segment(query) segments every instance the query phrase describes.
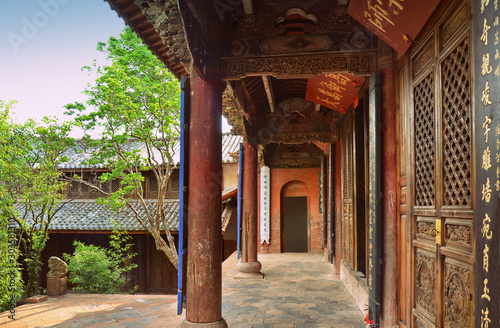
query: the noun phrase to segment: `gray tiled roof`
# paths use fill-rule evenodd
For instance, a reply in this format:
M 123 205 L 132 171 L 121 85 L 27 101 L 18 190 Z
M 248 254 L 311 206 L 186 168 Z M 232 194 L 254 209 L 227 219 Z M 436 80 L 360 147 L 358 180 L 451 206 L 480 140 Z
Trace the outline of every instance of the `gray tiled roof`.
M 118 226 L 128 231 L 145 231 L 144 227 L 138 222 L 129 208 L 125 207 L 119 211 L 114 211 L 104 205 L 97 204 L 95 200 L 73 200 L 65 204 L 56 214 L 53 218 L 51 223 L 50 230 L 89 230 L 87 231 L 113 230 L 113 225 L 112 221 L 118 222 Z M 170 230 L 178 231 L 178 221 L 179 203 L 177 199 L 169 199 L 165 201 L 164 208 Z M 148 200 L 146 203 L 149 210 L 153 215 L 156 213 L 156 200 Z M 137 201 L 131 200 L 137 204 L 136 208 L 140 216 L 145 218 L 145 211 Z M 16 209 L 20 212 L 21 216 L 24 212 L 24 208 L 22 204 L 17 204 Z
M 114 227 L 112 221 L 118 223 L 118 226 L 128 231 L 145 231 L 144 227 L 137 221 L 134 215 L 128 207 L 125 207 L 119 211 L 113 211 L 107 206 L 98 204 L 95 199 L 88 199 L 82 200 L 78 199 L 67 202 L 56 214 L 53 218 L 51 223 L 50 230 L 57 230 L 61 231 L 68 230 L 95 231 L 111 231 Z M 164 210 L 166 214 L 167 222 L 171 231 L 178 231 L 179 219 L 179 203 L 178 199 L 166 199 L 164 203 Z M 145 200 L 147 206 L 151 214 L 156 215 L 156 200 Z M 137 200 L 129 200 L 137 205 L 136 208 L 140 216 L 145 218 L 145 212 Z M 21 217 L 24 215 L 24 205 L 18 202 L 15 206 Z M 224 194 L 234 191 L 237 185 L 222 192 Z M 227 226 L 229 218 L 224 221 L 224 217 L 222 217 L 223 222 Z
M 69 161 L 61 164 L 58 168 L 63 169 L 76 169 L 99 168 L 105 168 L 105 164 L 91 165 L 85 164 L 85 161 L 89 160 L 93 153 L 97 151 L 97 148 L 85 148 L 81 141 L 76 141 L 75 147 L 65 152 L 64 156 L 68 157 Z M 241 136 L 229 134 L 223 134 L 222 139 L 222 163 L 233 163 L 237 162 L 237 158 L 235 155 L 239 150 L 239 145 L 243 140 Z M 124 146 L 125 150 L 129 151 L 137 149 L 141 151 L 144 158 L 147 154 L 144 144 L 136 140 L 129 140 Z M 174 145 L 174 152 L 173 159 L 176 166 L 180 161 L 180 143 L 178 140 Z M 155 154 L 158 159 L 160 154 Z
M 222 163 L 234 163 L 238 162 L 239 144 L 243 142 L 242 136 L 230 134 L 223 134 L 222 139 Z

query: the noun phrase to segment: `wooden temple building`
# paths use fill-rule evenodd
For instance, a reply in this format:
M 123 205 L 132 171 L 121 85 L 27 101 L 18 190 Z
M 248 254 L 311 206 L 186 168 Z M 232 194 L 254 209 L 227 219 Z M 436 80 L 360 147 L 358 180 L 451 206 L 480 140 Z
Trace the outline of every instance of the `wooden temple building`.
M 178 327 L 228 327 L 221 313 L 221 114 L 225 115 L 236 133 L 244 136 L 241 182 L 241 255 L 238 269 L 242 276 L 260 277 L 265 270 L 257 259 L 260 252 L 321 252 L 332 264 L 332 273 L 340 275 L 376 327 L 500 327 L 500 210 L 499 201 L 500 179 L 500 30 L 498 0 L 131 0 L 106 0 L 182 83 L 184 158 L 181 172 L 184 215 L 181 250 L 183 262 L 182 288 L 185 316 Z

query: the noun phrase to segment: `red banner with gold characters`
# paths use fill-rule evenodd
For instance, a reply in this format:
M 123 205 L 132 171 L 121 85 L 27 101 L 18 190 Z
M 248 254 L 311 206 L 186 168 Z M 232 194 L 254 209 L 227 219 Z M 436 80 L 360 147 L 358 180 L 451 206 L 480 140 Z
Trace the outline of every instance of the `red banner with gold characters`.
M 500 327 L 500 281 L 499 277 L 500 269 L 500 36 L 500 12 L 498 0 L 478 0 L 473 2 L 474 24 L 474 51 L 475 119 L 476 171 L 476 200 L 475 223 L 476 227 L 475 300 L 475 327 L 487 328 Z
M 306 95 L 305 99 L 310 101 L 343 113 L 346 113 L 352 103 L 357 101 L 357 95 L 360 88 L 366 79 L 363 77 L 353 76 L 349 74 L 325 74 L 308 80 Z M 356 103 L 354 107 L 358 105 Z
M 348 14 L 359 22 L 401 54 L 406 52 L 436 8 L 440 0 L 351 0 L 348 9 Z

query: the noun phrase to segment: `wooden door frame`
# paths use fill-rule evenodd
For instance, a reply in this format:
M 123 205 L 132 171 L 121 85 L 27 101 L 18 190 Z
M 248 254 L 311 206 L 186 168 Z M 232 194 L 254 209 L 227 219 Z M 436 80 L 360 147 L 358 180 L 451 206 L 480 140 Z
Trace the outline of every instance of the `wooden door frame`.
M 409 119 L 411 123 L 409 129 L 409 146 L 407 173 L 409 178 L 408 207 L 408 214 L 411 226 L 411 287 L 410 318 L 409 325 L 414 326 L 417 319 L 416 293 L 417 275 L 417 253 L 429 251 L 434 253 L 435 287 L 434 313 L 433 319 L 437 328 L 444 326 L 448 307 L 443 301 L 448 288 L 446 274 L 449 265 L 451 271 L 457 269 L 469 274 L 470 281 L 463 279 L 465 287 L 469 287 L 469 291 L 473 296 L 474 264 L 474 229 L 475 188 L 474 179 L 475 165 L 474 136 L 474 99 L 473 95 L 472 62 L 474 54 L 472 47 L 473 36 L 471 32 L 470 15 L 466 15 L 457 27 L 454 27 L 452 36 L 445 42 L 441 43 L 441 29 L 450 26 L 452 21 L 457 20 L 459 12 L 463 14 L 465 7 L 465 14 L 470 13 L 470 1 L 454 1 L 445 11 L 415 48 L 404 63 L 409 71 L 407 88 L 411 91 L 408 98 Z M 461 205 L 459 206 L 445 205 L 444 162 L 445 155 L 443 139 L 445 135 L 443 117 L 445 110 L 442 102 L 445 90 L 441 87 L 444 80 L 442 75 L 444 62 L 468 37 L 469 43 L 470 122 L 470 182 L 471 200 L 470 207 Z M 415 208 L 416 202 L 413 196 L 416 192 L 415 119 L 415 110 L 414 87 L 430 75 L 433 77 L 434 107 L 434 191 L 435 195 L 433 209 Z M 445 241 L 448 225 L 461 220 L 460 225 L 472 224 L 470 242 L 472 249 L 469 254 L 464 250 L 468 248 L 463 246 L 458 247 Z M 440 246 L 427 237 L 417 236 L 417 216 L 429 222 L 433 219 L 441 221 L 441 235 L 443 242 Z M 432 50 L 431 59 L 426 62 L 415 79 L 414 64 L 427 47 Z M 470 302 L 470 319 L 474 317 L 474 303 L 467 294 Z M 430 324 L 422 313 L 419 320 L 423 319 L 423 323 Z M 470 219 L 470 223 L 465 222 Z M 423 242 L 418 240 L 428 240 Z

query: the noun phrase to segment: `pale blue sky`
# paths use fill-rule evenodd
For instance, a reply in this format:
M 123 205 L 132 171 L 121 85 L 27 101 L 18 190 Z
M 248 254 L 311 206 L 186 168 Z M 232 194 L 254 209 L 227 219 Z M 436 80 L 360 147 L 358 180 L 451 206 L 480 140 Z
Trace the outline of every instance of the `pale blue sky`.
M 89 76 L 87 71 L 81 71 L 82 66 L 91 64 L 95 57 L 102 64 L 105 60 L 105 55 L 95 50 L 98 41 L 107 41 L 110 36 L 118 36 L 125 26 L 124 22 L 110 7 L 108 3 L 102 0 L 0 0 L 0 99 L 17 101 L 14 118 L 20 123 L 31 117 L 38 121 L 45 115 L 55 116 L 63 120 L 69 119 L 63 113 L 65 104 L 76 101 L 84 102 L 87 98 L 81 94 L 87 84 L 95 80 L 95 76 Z M 229 131 L 226 124 L 225 131 Z
M 82 66 L 91 64 L 94 57 L 103 62 L 105 57 L 95 49 L 98 41 L 106 41 L 111 36 L 118 36 L 125 24 L 104 0 L 22 0 L 8 1 L 2 0 L 0 4 L 0 99 L 17 101 L 15 119 L 21 122 L 29 118 L 41 119 L 45 114 L 63 118 L 63 106 L 67 103 L 75 101 L 83 102 L 85 98 L 81 93 L 88 83 L 96 78 L 81 70 Z

